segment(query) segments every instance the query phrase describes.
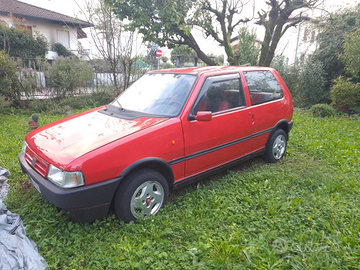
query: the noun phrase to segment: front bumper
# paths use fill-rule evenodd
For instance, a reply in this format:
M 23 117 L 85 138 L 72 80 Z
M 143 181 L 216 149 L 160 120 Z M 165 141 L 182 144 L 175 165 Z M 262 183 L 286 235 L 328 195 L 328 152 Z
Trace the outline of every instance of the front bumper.
M 70 212 L 71 217 L 74 221 L 81 222 L 88 222 L 105 217 L 108 213 L 114 194 L 121 180 L 121 178 L 112 179 L 99 183 L 87 186 L 83 186 L 69 189 L 65 189 L 57 186 L 43 177 L 28 164 L 25 159 L 23 153 L 19 153 L 18 158 L 23 173 L 27 174 L 34 186 L 41 194 L 45 199 L 59 208 Z

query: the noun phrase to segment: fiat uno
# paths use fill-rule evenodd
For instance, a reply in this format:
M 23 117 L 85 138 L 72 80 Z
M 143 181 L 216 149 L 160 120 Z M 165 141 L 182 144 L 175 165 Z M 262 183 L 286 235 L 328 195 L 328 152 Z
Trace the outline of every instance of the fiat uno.
M 284 156 L 290 131 L 293 125 L 292 117 L 293 111 L 291 95 L 285 83 L 274 69 L 262 67 L 201 67 L 151 71 L 142 76 L 110 104 L 63 119 L 35 129 L 26 135 L 22 151 L 18 157 L 23 172 L 27 174 L 33 185 L 43 197 L 58 208 L 68 211 L 74 221 L 87 222 L 106 216 L 112 206 L 117 217 L 127 222 L 156 214 L 167 201 L 170 191 L 257 156 L 263 156 L 267 162 L 276 162 Z

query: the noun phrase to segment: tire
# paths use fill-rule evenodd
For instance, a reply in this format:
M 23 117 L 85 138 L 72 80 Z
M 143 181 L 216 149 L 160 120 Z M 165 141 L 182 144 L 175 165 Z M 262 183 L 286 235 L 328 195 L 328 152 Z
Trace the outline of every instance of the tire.
M 264 157 L 267 162 L 274 163 L 280 160 L 284 155 L 286 150 L 287 144 L 287 135 L 284 130 L 280 129 L 277 129 L 271 136 L 268 140 L 266 147 L 266 151 L 265 152 Z
M 114 200 L 114 206 L 115 214 L 126 223 L 141 218 L 145 218 L 151 215 L 155 215 L 167 202 L 169 191 L 168 183 L 163 175 L 157 171 L 150 169 L 143 169 L 128 175 L 122 184 L 117 189 Z

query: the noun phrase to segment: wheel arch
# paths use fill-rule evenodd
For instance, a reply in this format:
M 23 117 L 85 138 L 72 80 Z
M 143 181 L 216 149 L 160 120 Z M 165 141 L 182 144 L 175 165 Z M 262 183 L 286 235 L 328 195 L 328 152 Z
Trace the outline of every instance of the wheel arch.
M 136 171 L 143 169 L 152 169 L 157 171 L 162 174 L 165 178 L 169 186 L 169 189 L 173 189 L 174 177 L 173 172 L 170 165 L 164 160 L 159 158 L 153 157 L 149 157 L 137 161 L 129 166 L 125 169 L 123 171 L 120 175 L 120 177 L 122 180 L 121 182 L 130 174 Z
M 290 122 L 286 121 L 288 120 L 282 119 L 284 120 L 280 120 L 273 128 L 270 134 L 269 133 L 268 141 L 270 137 L 271 139 L 272 134 L 276 132 L 276 130 L 280 129 L 284 130 L 287 136 L 287 141 L 289 138 L 289 133 L 292 127 L 292 121 Z

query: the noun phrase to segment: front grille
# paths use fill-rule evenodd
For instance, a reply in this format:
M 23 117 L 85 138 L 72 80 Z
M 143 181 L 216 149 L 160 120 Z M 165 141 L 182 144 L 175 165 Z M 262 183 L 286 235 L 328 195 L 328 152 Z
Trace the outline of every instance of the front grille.
M 45 178 L 46 178 L 49 166 L 49 163 L 45 161 L 45 160 L 41 158 L 34 152 L 28 147 L 26 149 L 25 155 L 25 159 L 28 163 L 31 166 L 42 176 Z

